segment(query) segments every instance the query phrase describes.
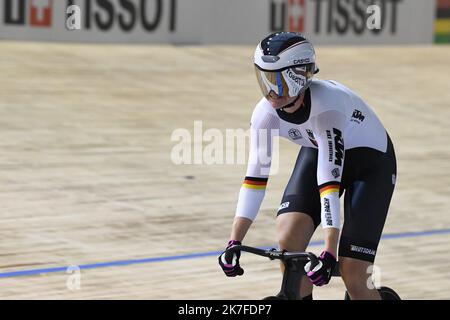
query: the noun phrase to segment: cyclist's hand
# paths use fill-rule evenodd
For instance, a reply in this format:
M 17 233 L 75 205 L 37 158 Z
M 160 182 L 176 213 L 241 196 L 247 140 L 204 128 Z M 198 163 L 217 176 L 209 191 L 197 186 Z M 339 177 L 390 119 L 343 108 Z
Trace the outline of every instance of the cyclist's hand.
M 225 251 L 218 257 L 219 264 L 223 270 L 226 276 L 230 277 L 234 277 L 238 275 L 243 275 L 244 271 L 240 266 L 239 261 L 240 255 L 240 251 L 234 251 L 236 252 L 230 254 L 226 251 Z M 236 245 L 241 245 L 241 242 L 234 240 L 230 240 L 227 245 L 227 249 Z
M 305 266 L 305 271 L 308 277 L 313 284 L 317 286 L 322 286 L 328 284 L 331 278 L 333 268 L 334 268 L 337 262 L 336 258 L 332 254 L 327 251 L 323 251 L 319 257 L 318 256 L 319 264 L 311 271 L 311 262 L 308 262 Z

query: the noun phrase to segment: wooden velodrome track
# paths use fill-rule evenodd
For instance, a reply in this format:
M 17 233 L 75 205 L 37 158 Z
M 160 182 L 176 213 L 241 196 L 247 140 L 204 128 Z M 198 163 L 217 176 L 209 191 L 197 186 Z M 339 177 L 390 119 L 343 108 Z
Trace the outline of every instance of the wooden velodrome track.
M 240 259 L 247 273 L 243 277 L 231 279 L 224 276 L 216 261 L 228 238 L 240 185 L 245 172 L 245 165 L 176 165 L 171 162 L 171 149 L 178 143 L 170 140 L 176 128 L 185 128 L 193 132 L 194 121 L 203 120 L 203 129 L 247 128 L 252 110 L 260 96 L 252 68 L 253 46 L 207 46 L 201 47 L 88 45 L 0 42 L 0 209 L 0 299 L 257 299 L 278 292 L 281 278 L 277 263 L 247 254 Z M 394 287 L 404 299 L 450 299 L 450 207 L 449 203 L 450 141 L 450 47 L 416 46 L 392 47 L 318 47 L 320 78 L 340 81 L 356 91 L 372 106 L 387 128 L 395 144 L 398 162 L 397 185 L 376 262 L 381 271 L 381 284 Z M 271 178 L 262 209 L 245 242 L 253 246 L 275 245 L 275 212 L 299 148 L 282 140 L 278 174 Z M 314 291 L 316 299 L 342 299 L 344 291 L 341 279 L 333 279 L 330 285 Z M 79 290 L 68 290 L 65 266 L 81 266 Z M 319 229 L 309 250 L 319 253 L 321 234 Z

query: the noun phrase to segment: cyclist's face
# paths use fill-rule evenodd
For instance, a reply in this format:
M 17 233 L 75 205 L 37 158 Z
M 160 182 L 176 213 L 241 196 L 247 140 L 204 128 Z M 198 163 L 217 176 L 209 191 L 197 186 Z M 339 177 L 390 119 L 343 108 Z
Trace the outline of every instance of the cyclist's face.
M 272 91 L 271 91 L 266 98 L 268 99 L 274 109 L 278 109 L 284 107 L 289 104 L 293 102 L 297 97 L 286 97 L 288 96 L 283 97 L 279 97 Z

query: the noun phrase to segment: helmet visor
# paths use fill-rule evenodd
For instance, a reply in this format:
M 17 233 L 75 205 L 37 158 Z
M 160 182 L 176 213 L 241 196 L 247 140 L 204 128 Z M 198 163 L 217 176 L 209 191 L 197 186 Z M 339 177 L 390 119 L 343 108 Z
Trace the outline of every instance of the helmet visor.
M 264 96 L 276 94 L 277 97 L 295 97 L 301 93 L 309 84 L 313 76 L 315 68 L 314 64 L 309 64 L 305 65 L 300 65 L 274 71 L 262 70 L 255 65 L 256 76 L 260 87 Z

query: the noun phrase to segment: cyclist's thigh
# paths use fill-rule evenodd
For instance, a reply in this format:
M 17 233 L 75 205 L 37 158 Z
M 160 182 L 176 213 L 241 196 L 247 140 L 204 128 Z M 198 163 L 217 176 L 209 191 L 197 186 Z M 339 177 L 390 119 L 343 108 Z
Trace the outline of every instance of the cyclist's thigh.
M 289 212 L 278 216 L 277 219 L 277 236 L 280 249 L 290 251 L 304 251 L 307 247 L 315 229 L 313 221 L 310 216 L 300 212 Z
M 311 219 L 315 229 L 320 223 L 320 209 L 321 211 L 320 195 L 317 183 L 317 164 L 318 154 L 317 149 L 312 148 L 302 147 L 297 158 L 297 160 L 289 181 L 285 189 L 277 215 L 279 217 L 287 213 L 299 212 L 309 216 Z
M 344 223 L 339 248 L 339 256 L 348 257 L 366 261 L 373 262 L 375 258 L 376 252 L 384 226 L 395 185 L 396 169 L 395 153 L 389 139 L 389 143 L 388 151 L 377 159 L 377 165 L 361 174 L 358 179 L 349 183 L 346 188 L 344 200 Z

